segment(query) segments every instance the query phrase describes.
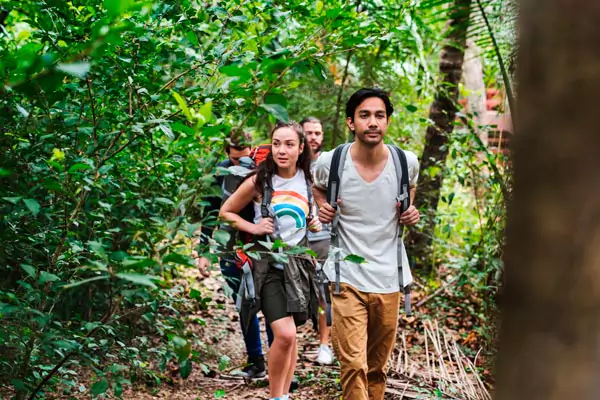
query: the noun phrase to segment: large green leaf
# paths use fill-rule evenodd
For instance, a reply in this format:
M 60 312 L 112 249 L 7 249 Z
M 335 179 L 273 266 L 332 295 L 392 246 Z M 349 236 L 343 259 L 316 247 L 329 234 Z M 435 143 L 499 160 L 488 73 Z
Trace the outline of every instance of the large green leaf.
M 183 379 L 187 379 L 190 375 L 192 371 L 192 363 L 190 359 L 185 359 L 180 363 L 179 367 L 180 375 Z
M 36 270 L 33 266 L 26 264 L 21 264 L 21 268 L 32 278 L 35 278 L 37 274 L 36 271 Z
M 32 215 L 36 215 L 39 213 L 40 209 L 40 204 L 34 199 L 23 199 L 23 201 L 28 209 L 34 214 Z
M 180 363 L 187 359 L 191 353 L 191 344 L 186 339 L 176 336 L 172 340 L 174 350 L 177 355 Z
M 187 256 L 177 253 L 170 253 L 166 255 L 165 255 L 162 260 L 163 263 L 171 262 L 177 264 L 185 265 L 190 266 L 195 266 L 195 264 L 191 257 Z
M 278 120 L 284 122 L 288 122 L 289 120 L 289 116 L 287 111 L 285 107 L 279 104 L 261 104 L 261 107 Z
M 41 271 L 40 273 L 39 282 L 40 284 L 44 284 L 48 282 L 54 282 L 60 280 L 60 279 L 57 275 L 50 273 L 46 271 Z
M 108 378 L 103 377 L 102 378 L 94 383 L 90 389 L 92 396 L 96 397 L 103 394 L 107 391 L 109 387 L 109 383 L 107 379 Z
M 63 289 L 70 289 L 92 282 L 96 281 L 109 279 L 111 277 L 108 275 L 101 275 L 103 276 L 98 276 L 86 279 L 68 284 L 63 286 Z
M 156 285 L 151 281 L 160 279 L 159 277 L 141 274 L 128 272 L 125 273 L 119 273 L 115 274 L 116 277 L 136 284 L 141 285 L 148 286 L 152 288 L 156 288 Z
M 229 241 L 231 237 L 231 233 L 224 230 L 217 230 L 214 234 L 214 238 L 216 242 L 222 245 L 226 245 Z
M 192 115 L 187 103 L 183 97 L 176 92 L 172 90 L 172 94 L 180 108 L 181 109 L 188 120 L 188 121 L 192 121 L 194 119 L 193 115 Z
M 346 261 L 348 261 L 354 263 L 361 264 L 366 262 L 366 260 L 362 257 L 354 254 L 350 254 L 343 259 Z
M 88 73 L 90 69 L 90 64 L 86 62 L 78 62 L 80 63 L 62 64 L 58 64 L 56 68 L 60 71 L 77 78 L 84 79 Z

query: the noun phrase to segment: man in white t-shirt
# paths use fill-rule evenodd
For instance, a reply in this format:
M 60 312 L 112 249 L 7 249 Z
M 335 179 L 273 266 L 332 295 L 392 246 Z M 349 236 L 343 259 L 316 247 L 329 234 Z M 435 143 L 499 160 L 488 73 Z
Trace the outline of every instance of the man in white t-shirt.
M 398 245 L 402 248 L 402 260 L 408 264 L 403 244 L 398 242 L 400 225 L 410 226 L 415 224 L 421 219 L 418 211 L 413 205 L 401 215 L 397 201 L 398 181 L 392 156 L 383 141 L 393 111 L 393 107 L 387 94 L 379 89 L 361 89 L 352 95 L 346 104 L 346 122 L 355 137 L 346 157 L 340 184 L 338 204 L 340 212 L 337 230 L 342 256 L 352 254 L 362 257 L 365 261 L 360 264 L 349 261 L 340 261 L 340 295 L 332 295 L 333 324 L 332 329 L 332 342 L 341 366 L 341 379 L 344 399 L 361 400 L 383 400 L 387 376 L 387 364 L 395 343 L 400 301 L 400 291 L 398 275 Z M 331 223 L 337 211 L 327 203 L 325 192 L 327 188 L 333 151 L 320 155 L 314 170 L 315 188 L 315 199 L 319 206 L 319 217 L 322 223 Z M 411 200 L 413 200 L 419 167 L 417 157 L 411 152 L 405 151 L 408 167 Z M 325 271 L 331 283 L 336 279 L 332 261 L 325 264 Z
M 309 145 L 312 151 L 311 171 L 313 171 L 317 160 L 321 154 L 321 150 L 324 137 L 322 124 L 320 120 L 314 117 L 305 117 L 300 122 Z M 318 363 L 322 365 L 332 365 L 334 360 L 333 354 L 329 346 L 329 341 L 330 329 L 327 324 L 325 311 L 326 307 L 326 302 L 322 293 L 320 297 L 320 305 L 322 309 L 319 316 L 318 327 L 320 345 L 315 360 Z M 327 258 L 330 242 L 330 233 L 328 225 L 324 225 L 320 231 L 316 232 L 307 232 L 307 236 L 310 248 L 317 254 L 317 261 L 321 267 Z

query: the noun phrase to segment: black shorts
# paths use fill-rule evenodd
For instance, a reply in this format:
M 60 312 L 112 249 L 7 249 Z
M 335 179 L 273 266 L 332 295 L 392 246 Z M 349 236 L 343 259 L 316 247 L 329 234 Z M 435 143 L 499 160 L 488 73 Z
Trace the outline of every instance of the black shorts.
M 307 313 L 291 313 L 287 311 L 287 299 L 285 287 L 285 275 L 284 271 L 274 267 L 270 267 L 261 291 L 261 308 L 267 323 L 270 324 L 280 319 L 290 316 L 294 318 L 295 325 L 299 326 L 303 324 L 307 321 Z
M 328 257 L 328 253 L 330 245 L 330 239 L 325 239 L 313 242 L 309 242 L 308 246 L 317 254 L 317 260 L 320 264 L 324 264 L 324 263 Z
M 285 291 L 285 280 L 284 271 L 274 267 L 270 267 L 261 291 L 261 301 L 262 311 L 265 317 L 266 321 L 270 324 L 279 319 L 292 315 L 287 312 L 287 299 Z

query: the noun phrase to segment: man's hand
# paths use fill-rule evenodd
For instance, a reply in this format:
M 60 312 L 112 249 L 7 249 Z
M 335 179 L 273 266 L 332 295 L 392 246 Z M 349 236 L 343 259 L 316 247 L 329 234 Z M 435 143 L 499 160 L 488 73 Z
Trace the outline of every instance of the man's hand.
M 254 228 L 252 234 L 258 236 L 270 234 L 274 233 L 274 223 L 272 218 L 261 218 L 261 219 L 258 223 L 254 225 Z
M 336 215 L 336 209 L 328 203 L 324 202 L 319 209 L 319 219 L 321 223 L 327 224 L 331 223 L 334 219 Z M 338 199 L 337 204 L 339 208 L 342 204 L 342 203 L 341 199 Z
M 405 212 L 400 215 L 399 219 L 399 223 L 406 226 L 412 226 L 418 223 L 420 219 L 420 214 L 418 209 L 412 205 L 405 211 Z
M 210 265 L 210 260 L 209 260 L 205 257 L 199 257 L 197 252 L 194 250 L 192 253 L 193 258 L 195 258 L 195 262 L 200 272 L 203 277 L 209 277 L 210 275 L 208 268 Z

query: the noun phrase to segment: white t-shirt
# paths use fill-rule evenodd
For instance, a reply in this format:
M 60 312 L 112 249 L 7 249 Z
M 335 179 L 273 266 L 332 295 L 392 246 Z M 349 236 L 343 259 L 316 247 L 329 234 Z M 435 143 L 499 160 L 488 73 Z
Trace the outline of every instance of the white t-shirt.
M 315 242 L 325 240 L 330 240 L 330 228 L 329 224 L 322 224 L 322 229 L 316 232 L 308 231 L 307 236 L 309 242 Z M 314 177 L 314 171 L 318 160 L 312 160 L 311 163 L 311 172 Z M 314 214 L 314 218 L 318 218 L 318 210 Z
M 348 261 L 340 261 L 340 282 L 346 283 L 363 292 L 385 294 L 399 291 L 398 268 L 398 235 L 400 227 L 398 223 L 399 212 L 397 207 L 398 181 L 393 160 L 388 151 L 388 159 L 383 171 L 373 182 L 367 183 L 357 172 L 349 150 L 345 161 L 339 195 L 342 201 L 338 226 L 339 244 L 342 253 L 338 258 L 343 260 L 349 254 L 358 255 L 366 260 L 360 264 Z M 321 154 L 314 169 L 315 186 L 323 190 L 327 189 L 331 162 L 334 150 Z M 413 152 L 405 151 L 407 159 L 410 187 L 414 186 L 418 178 L 419 166 L 417 157 Z M 334 257 L 330 248 L 330 257 L 323 268 L 331 282 L 335 281 Z M 401 243 L 403 263 L 409 264 L 403 243 Z
M 282 241 L 290 246 L 297 245 L 305 237 L 307 230 L 307 217 L 309 214 L 309 209 L 307 187 L 306 179 L 303 171 L 298 169 L 296 175 L 289 179 L 285 179 L 275 174 L 272 178 L 273 192 L 271 203 L 276 216 L 276 221 Z M 255 215 L 254 222 L 257 223 L 261 220 L 261 203 L 254 202 Z

